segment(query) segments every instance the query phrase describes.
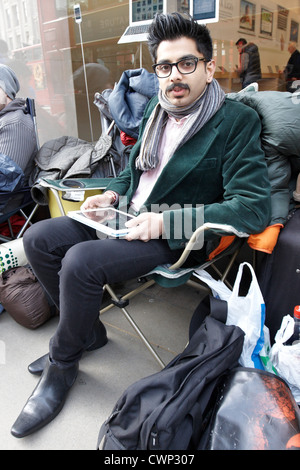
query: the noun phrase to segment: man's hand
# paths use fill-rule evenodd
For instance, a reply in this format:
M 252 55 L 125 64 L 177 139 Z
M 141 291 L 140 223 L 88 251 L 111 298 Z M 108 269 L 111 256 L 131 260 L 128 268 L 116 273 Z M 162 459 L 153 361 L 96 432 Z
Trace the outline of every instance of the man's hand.
M 163 233 L 163 214 L 158 214 L 150 212 L 146 212 L 148 213 L 143 213 L 127 222 L 125 227 L 130 228 L 130 232 L 126 235 L 125 239 L 129 241 L 136 240 L 140 240 L 146 242 L 152 239 L 156 239 L 160 237 Z
M 88 197 L 84 202 L 81 207 L 82 212 L 84 210 L 96 209 L 102 207 L 107 207 L 112 205 L 113 200 L 113 196 L 109 193 L 104 192 L 103 194 Z

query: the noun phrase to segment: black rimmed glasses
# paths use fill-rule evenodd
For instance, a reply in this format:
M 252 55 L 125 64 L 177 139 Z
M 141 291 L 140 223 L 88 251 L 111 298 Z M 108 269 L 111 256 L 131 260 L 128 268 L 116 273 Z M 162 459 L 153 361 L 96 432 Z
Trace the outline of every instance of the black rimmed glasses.
M 191 57 L 183 59 L 175 63 L 163 63 L 155 64 L 151 67 L 153 67 L 154 71 L 158 78 L 166 78 L 171 75 L 173 66 L 175 66 L 179 72 L 184 75 L 193 73 L 196 69 L 198 62 L 202 61 L 203 62 L 208 62 L 210 61 L 204 58 Z

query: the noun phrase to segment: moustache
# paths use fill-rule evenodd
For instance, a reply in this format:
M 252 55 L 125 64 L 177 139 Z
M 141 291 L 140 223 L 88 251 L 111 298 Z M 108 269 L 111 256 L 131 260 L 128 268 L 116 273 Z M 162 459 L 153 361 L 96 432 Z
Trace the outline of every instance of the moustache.
M 188 90 L 190 90 L 190 87 L 186 84 L 182 83 L 176 84 L 174 83 L 170 85 L 166 90 L 166 92 L 171 92 L 176 88 L 180 88 Z

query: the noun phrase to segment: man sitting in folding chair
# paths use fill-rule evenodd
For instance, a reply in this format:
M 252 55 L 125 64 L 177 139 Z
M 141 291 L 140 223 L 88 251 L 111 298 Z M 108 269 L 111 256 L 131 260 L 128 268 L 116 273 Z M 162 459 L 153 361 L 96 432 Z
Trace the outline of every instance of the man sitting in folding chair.
M 160 87 L 159 95 L 151 100 L 145 111 L 139 138 L 132 151 L 127 168 L 111 182 L 104 194 L 88 198 L 82 207 L 87 209 L 121 203 L 125 197 L 131 209 L 139 215 L 128 223 L 129 233 L 125 238 L 110 238 L 98 239 L 95 230 L 64 216 L 35 223 L 25 234 L 24 244 L 27 257 L 38 278 L 60 311 L 60 323 L 50 342 L 50 352 L 45 362 L 41 379 L 10 431 L 17 437 L 23 437 L 36 431 L 51 421 L 62 408 L 68 392 L 77 377 L 79 361 L 84 350 L 100 348 L 107 342 L 105 327 L 98 321 L 104 285 L 140 277 L 159 265 L 176 262 L 188 239 L 185 224 L 194 230 L 202 217 L 203 221 L 233 225 L 241 232 L 258 233 L 264 230 L 270 219 L 270 187 L 264 155 L 260 146 L 261 123 L 256 112 L 243 104 L 225 99 L 225 95 L 214 78 L 215 65 L 210 34 L 206 27 L 178 14 L 159 15 L 154 19 L 149 35 L 149 48 L 155 62 L 154 70 L 159 79 Z M 219 238 L 217 234 L 205 237 L 203 248 L 193 252 L 189 263 L 196 264 L 207 258 L 207 252 Z

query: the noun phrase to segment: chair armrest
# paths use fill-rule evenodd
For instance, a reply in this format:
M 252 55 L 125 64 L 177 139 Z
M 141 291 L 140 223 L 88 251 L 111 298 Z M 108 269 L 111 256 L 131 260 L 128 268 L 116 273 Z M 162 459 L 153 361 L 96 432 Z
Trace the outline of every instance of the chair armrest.
M 242 232 L 240 232 L 230 225 L 224 224 L 211 223 L 207 222 L 194 231 L 183 252 L 178 261 L 171 266 L 170 269 L 177 269 L 181 267 L 188 257 L 190 253 L 193 249 L 199 238 L 202 233 L 207 230 L 214 230 L 220 232 L 220 231 L 228 233 L 232 235 L 233 234 L 240 238 L 248 238 L 249 234 Z

